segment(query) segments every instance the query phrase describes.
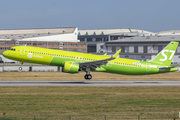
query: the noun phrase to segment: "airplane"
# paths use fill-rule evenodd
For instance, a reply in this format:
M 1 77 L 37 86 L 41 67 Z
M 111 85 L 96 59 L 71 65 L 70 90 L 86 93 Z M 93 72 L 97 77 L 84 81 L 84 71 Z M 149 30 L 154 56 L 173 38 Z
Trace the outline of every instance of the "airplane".
M 86 73 L 87 74 L 83 77 L 87 80 L 91 80 L 92 76 L 90 73 L 91 71 L 102 72 L 121 74 L 130 75 L 140 75 L 153 74 L 171 72 L 179 71 L 177 67 L 170 66 L 172 61 L 179 42 L 171 41 L 164 49 L 151 60 L 149 61 L 143 61 L 132 59 L 118 58 L 119 52 L 120 54 L 121 49 L 118 51 L 112 56 L 106 56 L 107 52 L 105 55 L 98 55 L 86 53 L 73 52 L 69 51 L 58 50 L 43 48 L 27 46 L 15 46 L 10 48 L 10 50 L 7 50 L 3 52 L 3 56 L 10 59 L 22 62 L 34 63 L 48 65 L 54 66 L 58 66 L 62 67 L 62 72 L 71 73 L 77 73 L 80 71 L 85 71 Z M 20 67 L 20 70 L 22 70 L 22 67 Z

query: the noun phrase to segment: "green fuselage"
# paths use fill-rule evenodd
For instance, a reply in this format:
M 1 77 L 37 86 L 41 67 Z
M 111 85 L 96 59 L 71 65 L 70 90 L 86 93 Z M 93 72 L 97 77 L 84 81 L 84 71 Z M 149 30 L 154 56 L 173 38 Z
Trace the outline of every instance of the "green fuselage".
M 6 50 L 8 51 L 3 52 L 3 56 L 10 59 L 23 62 L 34 63 L 47 65 L 64 67 L 64 63 L 68 61 L 71 62 L 80 63 L 85 62 L 96 61 L 110 58 L 112 57 L 106 56 L 98 55 L 83 53 L 73 52 L 67 51 L 57 50 L 42 48 L 26 46 L 16 46 L 11 48 L 11 50 Z M 106 65 L 102 65 L 93 71 L 107 72 L 112 73 L 122 74 L 133 75 L 138 75 L 151 74 L 169 72 L 174 71 L 178 71 L 178 68 L 172 68 L 163 70 L 159 70 L 160 67 L 170 67 L 164 64 L 159 64 L 155 62 L 142 61 L 130 59 L 118 58 L 113 59 L 115 60 L 110 60 Z

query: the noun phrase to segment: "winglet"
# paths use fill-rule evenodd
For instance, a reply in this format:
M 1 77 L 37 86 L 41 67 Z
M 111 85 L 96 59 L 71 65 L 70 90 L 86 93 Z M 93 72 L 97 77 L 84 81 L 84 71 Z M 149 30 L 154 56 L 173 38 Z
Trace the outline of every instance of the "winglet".
M 108 54 L 106 53 L 103 55 L 106 56 Z
M 119 49 L 113 56 L 114 58 L 118 58 L 117 57 L 121 51 L 121 49 Z

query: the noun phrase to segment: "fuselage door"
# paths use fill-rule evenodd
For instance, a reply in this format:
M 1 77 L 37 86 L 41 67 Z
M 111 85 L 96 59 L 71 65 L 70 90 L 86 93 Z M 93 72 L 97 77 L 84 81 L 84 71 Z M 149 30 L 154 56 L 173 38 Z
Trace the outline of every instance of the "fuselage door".
M 151 64 L 150 63 L 146 63 L 146 72 L 150 72 L 150 66 Z
M 21 47 L 20 54 L 22 56 L 26 55 L 25 54 L 25 47 Z
M 107 67 L 112 67 L 112 61 L 108 61 L 107 65 L 109 66 Z

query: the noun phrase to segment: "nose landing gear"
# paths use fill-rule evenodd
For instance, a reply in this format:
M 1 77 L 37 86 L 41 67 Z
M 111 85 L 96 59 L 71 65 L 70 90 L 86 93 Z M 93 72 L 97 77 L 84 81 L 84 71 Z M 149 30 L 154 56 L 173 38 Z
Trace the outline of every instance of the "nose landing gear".
M 22 71 L 22 67 L 19 67 L 19 71 L 21 72 Z
M 86 75 L 83 77 L 87 80 L 88 80 L 92 79 L 92 75 L 90 73 L 90 68 L 86 68 Z
M 19 68 L 20 73 L 22 70 L 23 62 L 21 62 L 21 66 Z

